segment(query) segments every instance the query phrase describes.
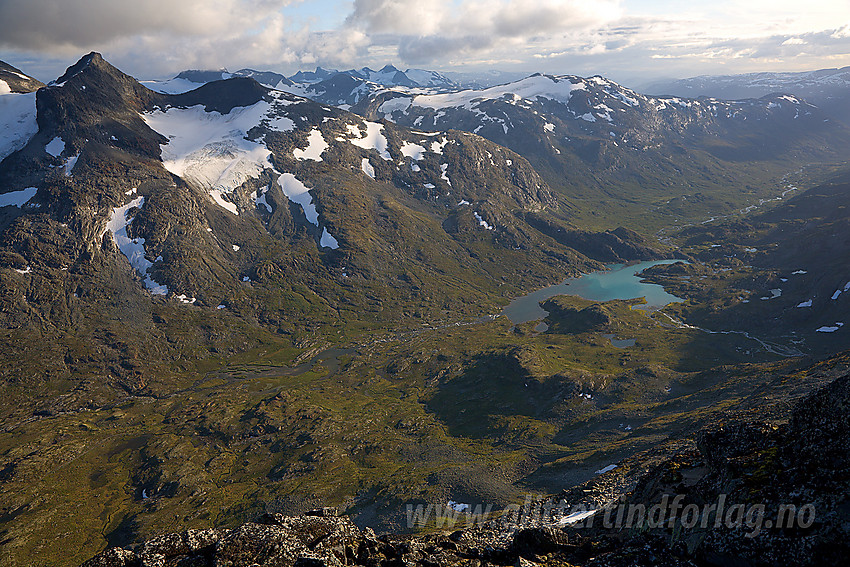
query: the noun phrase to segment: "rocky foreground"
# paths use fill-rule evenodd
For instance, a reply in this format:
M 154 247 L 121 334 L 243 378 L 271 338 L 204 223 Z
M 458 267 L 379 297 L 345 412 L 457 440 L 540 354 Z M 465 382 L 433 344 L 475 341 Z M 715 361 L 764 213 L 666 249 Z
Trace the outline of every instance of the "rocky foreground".
M 549 525 L 539 521 L 506 526 L 503 518 L 452 532 L 378 537 L 371 529 L 360 530 L 351 520 L 325 508 L 297 518 L 270 514 L 234 529 L 191 530 L 155 537 L 131 549 L 111 548 L 85 563 L 82 567 L 177 566 L 273 566 L 328 567 L 340 565 L 425 567 L 499 565 L 530 567 L 534 565 L 628 566 L 637 565 L 843 565 L 850 551 L 850 374 L 803 398 L 796 406 L 786 424 L 752 421 L 718 426 L 698 433 L 695 449 L 686 449 L 646 473 L 629 493 L 598 510 L 593 517 L 567 524 L 564 519 Z M 576 490 L 560 495 L 570 498 Z

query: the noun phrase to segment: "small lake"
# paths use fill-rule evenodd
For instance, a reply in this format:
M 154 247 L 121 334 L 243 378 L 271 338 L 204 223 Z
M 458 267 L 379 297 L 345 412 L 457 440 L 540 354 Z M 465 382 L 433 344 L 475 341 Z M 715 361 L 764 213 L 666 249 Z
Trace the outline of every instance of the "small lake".
M 635 274 L 653 266 L 665 264 L 672 264 L 680 260 L 658 260 L 642 262 L 630 265 L 616 264 L 608 265 L 609 270 L 589 273 L 531 293 L 516 299 L 503 309 L 502 314 L 506 316 L 515 324 L 542 319 L 548 314 L 538 303 L 558 295 L 573 295 L 594 301 L 625 300 L 644 297 L 648 303 L 635 308 L 654 310 L 671 303 L 684 301 L 682 299 L 666 292 L 661 285 L 641 282 L 641 278 Z

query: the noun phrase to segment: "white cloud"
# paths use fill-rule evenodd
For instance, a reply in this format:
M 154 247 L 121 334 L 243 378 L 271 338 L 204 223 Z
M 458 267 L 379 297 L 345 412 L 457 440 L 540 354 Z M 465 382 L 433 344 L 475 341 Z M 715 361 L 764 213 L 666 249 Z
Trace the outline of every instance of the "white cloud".
M 52 79 L 87 50 L 97 50 L 128 73 L 144 78 L 162 77 L 186 68 L 256 68 L 288 72 L 314 65 L 339 68 L 390 63 L 448 70 L 461 67 L 585 74 L 605 74 L 622 81 L 709 73 L 783 69 L 787 71 L 850 64 L 850 2 L 810 0 L 802 11 L 798 0 L 717 0 L 709 4 L 683 4 L 672 0 L 598 0 L 309 0 L 147 0 L 143 2 L 115 0 L 0 0 L 0 21 L 15 23 L 4 27 L 0 46 L 19 56 L 10 59 L 35 74 L 26 61 L 52 69 L 38 78 Z M 322 25 L 314 18 L 304 18 L 322 11 L 338 11 Z
M 244 30 L 262 24 L 283 7 L 290 4 L 290 0 L 149 0 L 143 2 L 107 0 L 6 0 L 0 4 L 0 21 L 13 24 L 5 26 L 0 41 L 4 45 L 37 50 L 86 49 L 128 36 L 173 34 L 179 36 L 204 37 L 230 35 L 236 30 Z
M 398 44 L 398 57 L 409 63 L 432 63 L 439 60 L 473 57 L 489 52 L 491 56 L 503 53 L 502 57 L 516 58 L 515 50 L 530 51 L 553 36 L 564 38 L 596 29 L 620 16 L 619 2 L 612 0 L 585 2 L 573 0 L 509 0 L 493 1 L 467 0 L 454 2 L 447 0 L 355 0 L 354 9 L 346 21 L 348 26 L 372 34 L 374 44 Z

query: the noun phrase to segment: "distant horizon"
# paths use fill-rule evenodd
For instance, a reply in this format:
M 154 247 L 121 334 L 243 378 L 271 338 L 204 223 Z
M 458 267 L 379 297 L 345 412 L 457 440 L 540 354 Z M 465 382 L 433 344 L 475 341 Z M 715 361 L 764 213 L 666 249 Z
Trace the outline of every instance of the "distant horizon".
M 0 38 L 0 58 L 41 80 L 53 80 L 84 54 L 96 50 L 122 71 L 141 79 L 167 79 L 186 69 L 248 68 L 275 71 L 287 76 L 318 66 L 331 69 L 374 68 L 390 63 L 400 69 L 415 68 L 450 73 L 498 71 L 528 75 L 536 72 L 584 76 L 601 75 L 628 86 L 706 75 L 733 75 L 760 72 L 800 72 L 850 66 L 850 3 L 839 0 L 815 0 L 804 5 L 790 0 L 717 1 L 705 6 L 681 4 L 672 0 L 601 0 L 591 3 L 574 0 L 288 0 L 186 0 L 177 4 L 166 0 L 148 0 L 143 3 L 115 0 L 67 0 L 59 7 L 51 0 L 11 0 L 0 4 L 0 21 L 7 23 Z
M 343 72 L 368 68 L 374 71 L 378 71 L 386 66 L 390 65 L 403 72 L 415 69 L 420 70 L 435 71 L 449 77 L 463 75 L 483 77 L 489 74 L 498 74 L 510 77 L 507 82 L 513 82 L 535 74 L 554 75 L 573 75 L 585 78 L 599 75 L 631 89 L 636 90 L 659 83 L 703 77 L 737 76 L 761 74 L 772 74 L 785 73 L 792 74 L 839 70 L 850 67 L 850 64 L 839 66 L 788 71 L 776 70 L 759 70 L 736 73 L 700 73 L 684 76 L 659 76 L 646 80 L 642 83 L 633 84 L 602 73 L 549 72 L 537 70 L 514 70 L 494 69 L 472 70 L 453 69 L 443 70 L 418 66 L 406 66 L 395 63 L 386 63 L 379 65 L 365 65 L 353 67 L 336 68 L 319 64 L 287 72 L 272 68 L 248 67 L 231 67 L 186 68 L 167 75 L 152 77 L 134 75 L 113 62 L 106 55 L 102 54 L 105 60 L 141 82 L 148 81 L 167 81 L 186 71 L 203 71 L 232 73 L 245 69 L 262 72 L 275 72 L 288 78 L 300 72 L 314 72 L 320 68 L 327 71 Z M 4 59 L 0 55 L 0 60 L 19 69 L 24 73 L 46 84 L 57 79 L 71 66 L 90 53 L 85 52 L 75 59 L 71 60 L 52 77 L 38 75 L 30 72 L 26 65 L 12 60 Z

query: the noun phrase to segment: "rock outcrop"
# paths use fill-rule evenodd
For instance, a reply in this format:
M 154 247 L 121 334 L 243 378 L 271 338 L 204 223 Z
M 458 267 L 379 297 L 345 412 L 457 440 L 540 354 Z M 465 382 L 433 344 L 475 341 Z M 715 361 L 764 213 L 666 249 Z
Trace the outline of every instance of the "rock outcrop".
M 83 567 L 178 566 L 227 566 L 334 567 L 340 565 L 427 567 L 462 565 L 515 565 L 658 566 L 723 565 L 761 566 L 841 565 L 850 552 L 850 426 L 846 417 L 850 404 L 850 374 L 801 400 L 787 424 L 744 422 L 720 425 L 697 434 L 697 450 L 685 451 L 649 471 L 632 492 L 599 510 L 592 517 L 561 527 L 565 522 L 505 525 L 500 519 L 449 534 L 376 537 L 371 529 L 360 530 L 346 517 L 337 517 L 326 510 L 299 518 L 270 514 L 234 529 L 194 530 L 156 537 L 132 549 L 111 548 L 85 563 Z M 632 509 L 644 510 L 639 519 L 630 519 Z

